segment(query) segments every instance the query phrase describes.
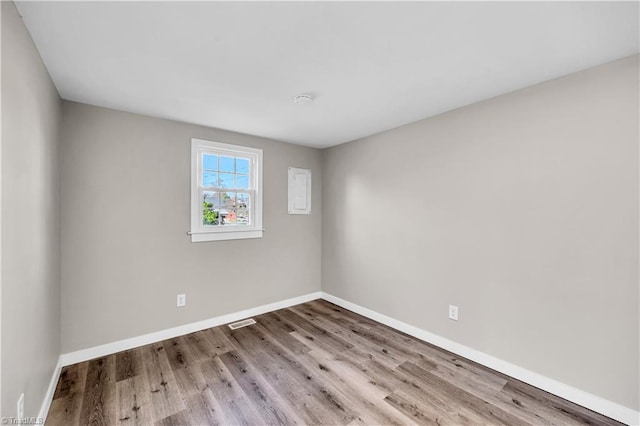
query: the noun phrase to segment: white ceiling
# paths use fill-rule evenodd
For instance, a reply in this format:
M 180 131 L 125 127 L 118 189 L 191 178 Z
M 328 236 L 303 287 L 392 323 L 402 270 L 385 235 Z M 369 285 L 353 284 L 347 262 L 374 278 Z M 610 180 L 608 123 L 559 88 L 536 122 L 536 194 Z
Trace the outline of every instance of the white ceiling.
M 232 130 L 315 147 L 326 147 L 346 142 L 553 78 L 639 52 L 639 2 L 542 2 L 538 3 L 430 2 L 426 3 L 302 2 L 213 3 L 203 2 L 19 2 L 18 8 L 63 99 Z M 309 105 L 296 105 L 292 98 L 301 93 L 313 94 L 315 101 Z

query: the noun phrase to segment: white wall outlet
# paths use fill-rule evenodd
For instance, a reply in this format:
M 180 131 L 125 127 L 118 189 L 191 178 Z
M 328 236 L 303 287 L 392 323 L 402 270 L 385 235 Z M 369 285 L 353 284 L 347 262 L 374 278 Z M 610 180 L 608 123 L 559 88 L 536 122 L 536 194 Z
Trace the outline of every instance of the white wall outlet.
M 22 393 L 19 398 L 17 402 L 17 418 L 20 422 L 25 417 L 24 414 L 24 393 Z
M 186 294 L 178 294 L 177 297 L 177 307 L 184 307 L 186 304 Z
M 449 305 L 449 316 L 448 314 L 449 319 L 457 321 L 458 319 L 458 306 L 453 305 Z

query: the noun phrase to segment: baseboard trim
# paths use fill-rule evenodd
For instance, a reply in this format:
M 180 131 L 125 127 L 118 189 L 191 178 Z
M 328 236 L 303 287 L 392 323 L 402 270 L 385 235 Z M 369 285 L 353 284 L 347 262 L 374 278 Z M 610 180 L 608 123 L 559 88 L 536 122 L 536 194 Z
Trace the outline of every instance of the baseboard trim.
M 281 309 L 321 298 L 322 292 L 314 292 L 308 294 L 244 310 L 204 320 L 131 338 L 113 342 L 89 348 L 60 355 L 39 412 L 39 417 L 45 421 L 50 408 L 58 381 L 63 367 L 126 350 L 213 327 L 233 322 L 253 316 Z
M 59 379 L 62 368 L 62 357 L 60 356 L 54 370 L 46 393 L 37 418 L 42 419 L 42 424 L 46 423 L 46 417 L 49 411 L 52 402 L 56 387 L 57 383 Z
M 524 382 L 582 406 L 616 420 L 631 425 L 640 425 L 640 412 L 634 410 L 542 375 L 450 340 L 364 307 L 321 291 L 323 299 L 424 341 L 432 344 Z
M 398 320 L 356 304 L 324 292 L 316 292 L 240 311 L 131 338 L 60 355 L 39 414 L 40 418 L 46 419 L 60 374 L 63 367 L 107 355 L 221 325 L 317 299 L 321 298 L 424 341 L 459 355 L 592 410 L 629 425 L 640 425 L 640 412 L 634 410 L 521 367 Z
M 317 299 L 321 297 L 321 292 L 316 292 L 296 297 L 212 318 L 135 337 L 109 343 L 85 349 L 64 354 L 60 357 L 62 366 L 66 366 L 145 345 L 180 336 L 205 329 L 233 322 L 257 315 Z

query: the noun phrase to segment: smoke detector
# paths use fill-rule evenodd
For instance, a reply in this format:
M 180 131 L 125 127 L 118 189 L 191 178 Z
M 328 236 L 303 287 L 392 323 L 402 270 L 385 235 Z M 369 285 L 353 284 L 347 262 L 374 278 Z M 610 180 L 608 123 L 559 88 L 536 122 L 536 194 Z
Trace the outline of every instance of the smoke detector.
M 295 96 L 293 99 L 295 104 L 300 104 L 304 105 L 309 104 L 314 100 L 312 96 L 307 94 L 302 94 Z

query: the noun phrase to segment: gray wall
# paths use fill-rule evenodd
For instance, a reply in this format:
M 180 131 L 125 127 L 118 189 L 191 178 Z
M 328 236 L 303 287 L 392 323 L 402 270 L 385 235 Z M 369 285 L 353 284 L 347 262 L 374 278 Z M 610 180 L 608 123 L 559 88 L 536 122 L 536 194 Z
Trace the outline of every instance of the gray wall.
M 322 289 L 329 293 L 634 409 L 639 409 L 638 142 L 638 55 L 574 74 L 324 151 L 323 180 L 323 234 Z M 458 304 L 461 314 L 458 323 L 447 319 L 448 304 Z
M 26 415 L 36 416 L 59 353 L 74 351 L 320 290 L 346 299 L 634 409 L 639 409 L 638 172 L 638 56 L 621 60 L 321 152 L 256 137 L 61 101 L 12 2 L 2 2 L 2 9 L 1 307 L 2 416 L 14 416 L 18 394 L 26 392 Z M 189 224 L 189 144 L 192 137 L 263 148 L 265 170 L 264 239 L 191 243 L 185 233 Z M 314 174 L 312 216 L 286 215 L 287 166 L 310 168 Z M 448 303 L 460 305 L 460 322 L 446 320 Z M 176 293 L 187 293 L 187 307 L 175 308 Z M 62 122 L 61 157 L 57 126 Z
M 320 290 L 321 242 L 321 151 L 251 136 L 64 101 L 62 132 L 62 341 L 62 352 L 68 352 L 164 329 Z M 190 221 L 190 141 L 192 137 L 264 149 L 264 189 L 263 224 L 267 230 L 261 239 L 192 243 L 186 234 Z M 311 169 L 313 174 L 312 215 L 287 215 L 287 170 L 289 166 Z M 187 293 L 187 307 L 175 308 L 177 293 Z
M 2 416 L 16 416 L 16 401 L 21 392 L 25 392 L 25 414 L 29 416 L 37 415 L 60 352 L 60 308 L 58 136 L 61 102 L 36 49 L 13 3 L 2 1 L 2 128 L 1 199 L 2 217 L 1 226 L 2 262 L 1 269 L 2 291 Z

